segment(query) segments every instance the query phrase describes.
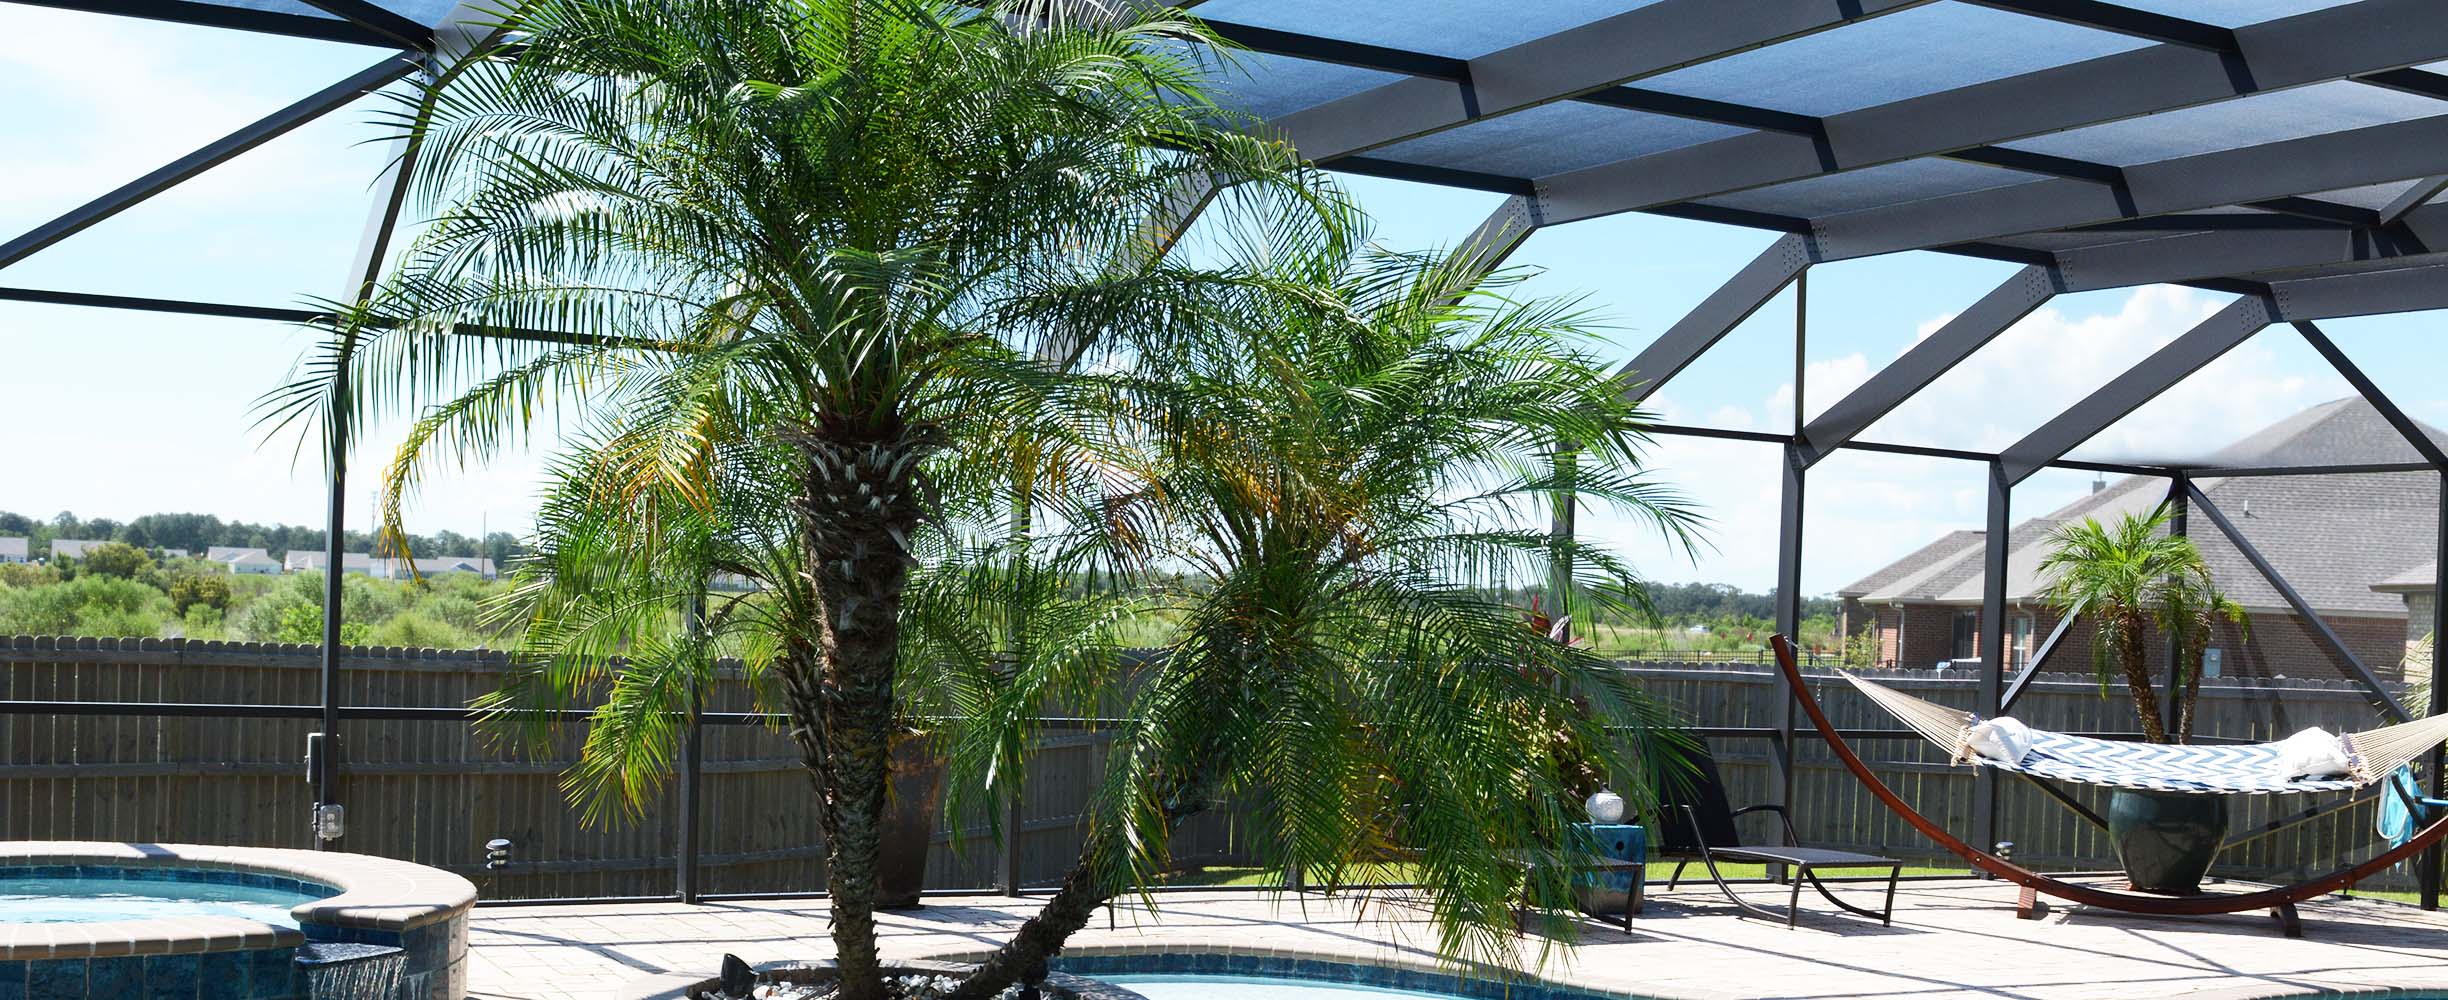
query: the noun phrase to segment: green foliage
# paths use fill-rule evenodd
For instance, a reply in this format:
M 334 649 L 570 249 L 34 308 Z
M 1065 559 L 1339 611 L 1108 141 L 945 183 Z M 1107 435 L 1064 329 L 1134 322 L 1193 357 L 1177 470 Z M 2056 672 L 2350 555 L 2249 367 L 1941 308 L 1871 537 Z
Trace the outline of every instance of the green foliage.
M 174 611 L 183 617 L 192 608 L 199 605 L 207 606 L 217 613 L 229 609 L 233 589 L 226 575 L 183 575 L 173 580 L 167 592 Z
M 2247 612 L 2217 589 L 2198 549 L 2188 537 L 2165 533 L 2172 509 L 2164 503 L 2146 515 L 2125 514 L 2110 526 L 2091 518 L 2062 526 L 2050 536 L 2051 549 L 2039 568 L 2048 583 L 2044 598 L 2062 615 L 2087 617 L 2095 628 L 2094 663 L 2104 693 L 2113 675 L 2123 677 L 2146 739 L 2159 743 L 2189 741 L 2201 672 L 2198 658 L 2219 620 L 2247 626 Z M 2179 728 L 2171 735 L 2161 715 L 2161 700 L 2150 673 L 2148 636 L 2155 632 L 2171 640 L 2179 675 L 2167 695 L 2179 706 Z
M 161 634 L 163 618 L 170 614 L 168 599 L 160 591 L 136 581 L 101 575 L 86 575 L 66 582 L 0 591 L 0 634 L 75 635 L 110 637 L 149 637 Z
M 78 560 L 81 572 L 120 579 L 132 579 L 156 567 L 153 558 L 135 546 L 119 542 L 107 542 L 87 550 Z
M 51 566 L 29 563 L 0 563 L 0 588 L 28 588 L 58 582 L 61 575 Z

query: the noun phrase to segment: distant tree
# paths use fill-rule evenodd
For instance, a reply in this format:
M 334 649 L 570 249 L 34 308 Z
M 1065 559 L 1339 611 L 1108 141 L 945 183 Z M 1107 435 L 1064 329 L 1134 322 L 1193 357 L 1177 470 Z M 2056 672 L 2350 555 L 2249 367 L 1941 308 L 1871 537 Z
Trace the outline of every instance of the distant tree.
M 229 579 L 223 575 L 182 575 L 171 581 L 168 594 L 175 612 L 184 617 L 192 607 L 199 605 L 209 606 L 217 612 L 226 610 L 230 604 L 232 589 Z
M 85 573 L 123 579 L 133 579 L 156 566 L 152 557 L 133 545 L 115 541 L 104 543 L 86 551 L 79 561 Z

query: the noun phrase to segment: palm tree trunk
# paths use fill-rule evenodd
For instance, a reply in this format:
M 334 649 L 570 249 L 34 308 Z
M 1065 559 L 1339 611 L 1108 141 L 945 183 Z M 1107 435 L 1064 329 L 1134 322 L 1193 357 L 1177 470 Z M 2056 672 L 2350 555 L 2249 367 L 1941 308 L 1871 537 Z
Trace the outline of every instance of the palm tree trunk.
M 889 791 L 890 746 L 897 724 L 893 692 L 898 643 L 898 616 L 911 565 L 905 542 L 918 522 L 919 507 L 912 486 L 920 450 L 895 436 L 881 441 L 847 442 L 812 436 L 798 442 L 806 456 L 800 516 L 819 611 L 812 660 L 784 673 L 796 739 L 819 792 L 841 1000 L 881 1000 L 886 994 L 874 933 L 880 829 Z
M 1098 908 L 1113 900 L 1120 891 L 1105 884 L 1099 873 L 1110 869 L 1126 846 L 1114 837 L 1108 825 L 1093 829 L 1078 858 L 1058 890 L 1037 913 L 951 993 L 944 1000 L 987 1000 L 1017 982 L 1037 983 L 1044 976 L 1049 959 L 1061 952 L 1069 937 L 1087 924 Z M 1183 782 L 1163 796 L 1163 819 L 1168 837 L 1184 820 L 1204 810 L 1214 786 L 1212 780 L 1201 778 Z
M 2116 628 L 2118 658 L 2136 708 L 2143 735 L 2148 742 L 2160 744 L 2169 743 L 2160 710 L 2160 704 L 2149 674 L 2144 632 L 2139 621 L 2126 615 Z

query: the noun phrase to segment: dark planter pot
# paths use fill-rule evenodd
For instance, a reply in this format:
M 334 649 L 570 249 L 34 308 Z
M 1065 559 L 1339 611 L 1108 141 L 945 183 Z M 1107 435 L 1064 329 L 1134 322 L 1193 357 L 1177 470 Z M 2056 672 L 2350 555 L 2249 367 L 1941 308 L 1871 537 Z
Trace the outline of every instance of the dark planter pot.
M 2196 894 L 2224 838 L 2230 821 L 2227 797 L 2219 795 L 2153 792 L 2118 789 L 2112 792 L 2107 819 L 2109 831 L 2134 891 L 2173 895 Z
M 883 820 L 878 860 L 878 908 L 888 910 L 920 909 L 928 859 L 939 812 L 944 765 L 925 738 L 909 737 L 898 740 L 894 748 L 892 797 Z

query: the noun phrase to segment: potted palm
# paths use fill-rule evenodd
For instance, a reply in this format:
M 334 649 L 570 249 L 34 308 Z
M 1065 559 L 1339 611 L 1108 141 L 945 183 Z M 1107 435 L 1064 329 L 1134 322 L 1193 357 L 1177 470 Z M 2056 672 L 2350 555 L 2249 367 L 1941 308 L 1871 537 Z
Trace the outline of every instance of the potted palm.
M 2112 682 L 2121 679 L 2145 740 L 2154 743 L 2183 743 L 2191 740 L 2201 676 L 2201 656 L 2221 620 L 2248 628 L 2245 610 L 2217 589 L 2197 546 L 2188 538 L 2166 532 L 2171 510 L 2165 503 L 2146 515 L 2127 514 L 2107 526 L 2091 518 L 2059 527 L 2050 538 L 2051 548 L 2041 565 L 2046 600 L 2061 616 L 2087 616 L 2095 628 L 2091 654 L 2104 697 Z M 2110 832 L 2132 886 L 2139 891 L 2186 894 L 2196 891 L 2228 829 L 2228 804 L 2223 796 L 2120 789 L 2113 790 L 2108 817 Z M 2168 691 L 2160 692 L 2151 675 L 2153 635 L 2163 639 L 2175 666 Z

